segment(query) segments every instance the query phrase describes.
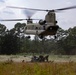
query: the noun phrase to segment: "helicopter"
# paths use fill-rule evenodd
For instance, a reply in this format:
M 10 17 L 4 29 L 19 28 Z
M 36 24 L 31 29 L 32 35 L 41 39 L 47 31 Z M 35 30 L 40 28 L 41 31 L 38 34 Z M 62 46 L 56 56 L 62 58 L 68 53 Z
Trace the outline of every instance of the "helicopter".
M 38 35 L 40 39 L 41 38 L 42 39 L 46 36 L 50 35 L 55 37 L 56 39 L 56 34 L 59 27 L 59 25 L 57 25 L 56 16 L 56 12 L 63 11 L 64 10 L 75 9 L 76 7 L 76 6 L 72 6 L 58 9 L 51 10 L 37 9 L 28 8 L 22 7 L 6 6 L 9 8 L 20 9 L 34 10 L 37 11 L 46 11 L 47 13 L 45 17 L 45 20 L 39 19 L 41 20 L 37 19 L 31 19 L 29 16 L 28 19 L 6 19 L 0 20 L 1 21 L 18 21 L 27 20 L 27 25 L 25 27 L 25 34 L 36 35 Z M 39 22 L 37 23 L 33 23 L 33 20 L 39 20 Z

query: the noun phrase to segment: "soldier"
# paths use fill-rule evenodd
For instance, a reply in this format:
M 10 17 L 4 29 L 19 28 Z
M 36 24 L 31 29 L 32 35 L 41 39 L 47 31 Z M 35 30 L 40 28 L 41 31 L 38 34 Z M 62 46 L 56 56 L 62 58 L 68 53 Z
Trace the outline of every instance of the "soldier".
M 46 55 L 45 58 L 45 59 L 48 63 L 48 59 L 49 55 Z
M 37 62 L 38 61 L 38 57 L 34 56 L 33 55 L 31 62 Z
M 42 55 L 40 55 L 39 58 L 39 62 L 44 62 L 45 60 L 44 56 Z

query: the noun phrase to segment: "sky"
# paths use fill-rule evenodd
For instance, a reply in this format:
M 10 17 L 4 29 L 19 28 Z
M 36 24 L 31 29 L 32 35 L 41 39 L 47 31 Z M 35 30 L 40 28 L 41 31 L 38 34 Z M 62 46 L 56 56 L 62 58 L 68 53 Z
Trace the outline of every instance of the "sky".
M 76 5 L 76 0 L 0 0 L 0 19 L 14 19 L 18 18 L 16 19 L 21 18 L 25 18 L 23 19 L 28 18 L 26 17 L 30 15 L 26 15 L 29 11 L 22 9 L 16 9 L 8 8 L 5 6 L 10 6 L 23 7 L 28 8 L 43 9 L 47 9 L 45 10 L 50 9 L 48 10 L 55 9 L 64 8 L 65 7 L 72 6 Z M 56 13 L 56 20 L 58 21 L 58 25 L 63 29 L 65 29 L 65 30 L 73 27 L 76 26 L 76 9 L 70 9 L 72 10 L 68 10 L 59 12 Z M 47 14 L 47 12 L 41 11 L 35 12 L 37 11 L 31 11 L 30 17 L 31 16 L 33 17 L 31 18 L 38 19 L 44 19 L 46 14 Z M 8 29 L 12 29 L 17 22 L 9 22 L 11 21 L 5 22 L 1 22 L 0 20 L 0 23 L 6 25 L 6 26 Z M 26 21 L 19 21 L 22 23 L 26 23 Z M 35 20 L 34 22 L 36 22 Z

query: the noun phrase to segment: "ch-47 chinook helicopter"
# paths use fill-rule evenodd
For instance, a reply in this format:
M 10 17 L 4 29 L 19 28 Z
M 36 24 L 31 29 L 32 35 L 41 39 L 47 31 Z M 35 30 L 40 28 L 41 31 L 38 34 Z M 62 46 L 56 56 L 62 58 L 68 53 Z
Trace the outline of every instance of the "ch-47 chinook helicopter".
M 75 9 L 76 7 L 76 6 L 72 6 L 64 8 L 57 9 L 51 10 L 37 9 L 27 8 L 21 7 L 7 6 L 8 8 L 21 9 L 33 10 L 38 11 L 44 11 L 48 12 L 45 17 L 45 20 L 39 20 L 39 23 L 33 23 L 33 21 L 31 20 L 34 20 L 29 17 L 28 19 L 4 19 L 0 21 L 18 21 L 27 20 L 27 24 L 25 28 L 25 34 L 29 34 L 32 35 L 30 34 L 34 35 L 38 35 L 42 40 L 44 36 L 53 35 L 54 35 L 55 39 L 57 37 L 55 36 L 59 27 L 57 24 L 56 17 L 55 11 L 56 12 L 63 11 L 64 10 Z M 33 19 L 36 20 L 38 19 Z

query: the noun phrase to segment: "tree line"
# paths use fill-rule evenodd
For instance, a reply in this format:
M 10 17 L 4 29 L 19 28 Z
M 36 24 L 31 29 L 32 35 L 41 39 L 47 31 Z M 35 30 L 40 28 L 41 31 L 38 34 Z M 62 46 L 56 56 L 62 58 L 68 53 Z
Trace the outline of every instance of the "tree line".
M 58 29 L 57 34 L 56 33 L 57 38 L 55 39 L 52 37 L 51 37 L 48 39 L 44 39 L 42 40 L 40 39 L 36 36 L 35 35 L 33 40 L 30 40 L 32 39 L 26 37 L 25 34 L 26 36 L 25 32 L 25 28 L 26 24 L 24 23 L 16 23 L 12 29 L 8 30 L 6 26 L 2 24 L 0 24 L 0 54 L 6 54 L 10 55 L 11 54 L 26 53 L 45 53 L 56 54 L 71 55 L 75 55 L 76 53 L 76 26 L 72 28 L 70 28 L 67 30 L 65 30 L 61 28 Z

